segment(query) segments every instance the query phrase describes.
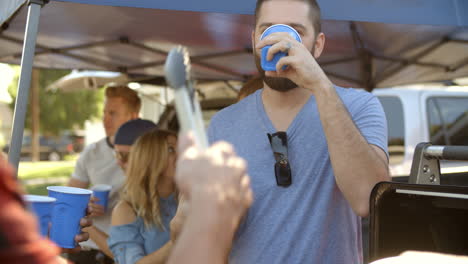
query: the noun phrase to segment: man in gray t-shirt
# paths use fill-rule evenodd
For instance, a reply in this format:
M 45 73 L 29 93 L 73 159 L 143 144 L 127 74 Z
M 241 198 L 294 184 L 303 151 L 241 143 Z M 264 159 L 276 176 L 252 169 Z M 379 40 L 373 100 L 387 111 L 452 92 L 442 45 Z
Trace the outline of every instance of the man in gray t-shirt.
M 254 202 L 239 228 L 230 255 L 230 262 L 243 264 L 254 263 L 362 263 L 360 217 L 368 215 L 370 193 L 374 185 L 380 181 L 388 180 L 387 130 L 384 112 L 378 100 L 371 94 L 361 90 L 347 89 L 334 86 L 316 62 L 324 47 L 325 35 L 320 32 L 320 11 L 315 1 L 257 0 L 256 25 L 252 35 L 256 62 L 264 83 L 263 88 L 238 103 L 223 110 L 213 117 L 209 130 L 210 142 L 225 140 L 233 144 L 237 153 L 248 161 L 248 170 L 254 195 Z M 287 69 L 274 72 L 264 72 L 259 66 L 259 56 L 261 48 L 270 44 L 269 58 L 278 51 L 288 52 L 288 56 L 278 61 L 277 70 L 287 65 Z M 302 44 L 285 33 L 274 33 L 260 41 L 260 35 L 268 26 L 282 23 L 293 27 L 301 34 Z M 285 170 L 274 172 L 279 165 L 289 164 L 291 183 L 276 180 L 284 176 Z M 273 134 L 283 130 L 283 141 Z M 273 135 L 271 141 L 267 134 Z

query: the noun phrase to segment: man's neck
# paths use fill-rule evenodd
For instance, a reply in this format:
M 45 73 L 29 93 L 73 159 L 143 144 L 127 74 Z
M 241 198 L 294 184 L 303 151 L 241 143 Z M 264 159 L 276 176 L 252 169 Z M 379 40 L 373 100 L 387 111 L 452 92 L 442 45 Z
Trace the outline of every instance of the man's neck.
M 114 148 L 114 136 L 107 136 L 106 138 L 106 142 L 110 148 Z
M 289 91 L 285 92 L 280 92 L 272 89 L 265 84 L 262 94 L 262 101 L 266 112 L 268 116 L 275 128 L 279 131 L 286 131 L 300 110 L 305 104 L 308 100 L 312 93 L 305 89 L 299 88 L 295 88 Z
M 273 107 L 276 109 L 289 109 L 293 108 L 300 107 L 306 103 L 312 94 L 310 91 L 298 87 L 286 92 L 282 92 L 274 90 L 266 85 L 264 87 L 262 94 L 262 100 L 264 105 L 269 107 Z

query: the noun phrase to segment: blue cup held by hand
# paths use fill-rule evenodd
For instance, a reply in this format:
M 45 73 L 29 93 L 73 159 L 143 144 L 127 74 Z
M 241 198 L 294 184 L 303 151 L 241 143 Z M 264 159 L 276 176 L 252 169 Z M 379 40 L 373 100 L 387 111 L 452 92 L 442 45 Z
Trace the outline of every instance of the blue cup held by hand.
M 263 70 L 268 71 L 276 71 L 276 65 L 279 60 L 283 57 L 289 55 L 284 52 L 279 52 L 274 55 L 273 59 L 269 61 L 266 59 L 268 51 L 271 45 L 267 45 L 262 48 L 261 53 L 261 66 Z M 260 40 L 271 34 L 277 32 L 286 32 L 288 33 L 299 42 L 302 42 L 301 38 L 299 34 L 295 29 L 290 26 L 282 24 L 276 24 L 267 28 L 262 34 Z
M 50 239 L 56 243 L 60 248 L 75 248 L 76 244 L 74 237 L 81 232 L 80 221 L 86 214 L 86 212 L 92 191 L 84 189 L 64 186 L 49 186 L 47 188 L 50 197 L 56 198 L 57 200 L 53 209 L 51 222 Z
M 105 211 L 107 211 L 108 205 L 108 200 L 110 192 L 112 188 L 112 186 L 104 184 L 99 184 L 94 186 L 90 189 L 93 191 L 93 196 L 98 198 L 100 200 L 96 202 L 95 203 L 100 205 L 104 207 Z
M 29 205 L 36 216 L 38 220 L 41 235 L 47 238 L 49 231 L 49 225 L 51 221 L 51 217 L 54 204 L 56 201 L 56 199 L 51 197 L 38 195 L 24 195 L 23 198 L 25 202 Z

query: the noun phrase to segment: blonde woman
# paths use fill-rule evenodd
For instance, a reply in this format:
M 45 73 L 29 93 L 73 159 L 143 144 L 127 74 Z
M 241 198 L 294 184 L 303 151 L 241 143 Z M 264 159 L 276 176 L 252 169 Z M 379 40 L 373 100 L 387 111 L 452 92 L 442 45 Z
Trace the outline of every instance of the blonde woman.
M 126 171 L 126 181 L 123 187 L 121 200 L 113 210 L 110 233 L 108 244 L 117 263 L 122 264 L 165 263 L 172 247 L 169 225 L 177 210 L 177 199 L 174 178 L 177 155 L 176 154 L 177 138 L 175 133 L 162 130 L 154 130 L 142 135 L 131 148 Z

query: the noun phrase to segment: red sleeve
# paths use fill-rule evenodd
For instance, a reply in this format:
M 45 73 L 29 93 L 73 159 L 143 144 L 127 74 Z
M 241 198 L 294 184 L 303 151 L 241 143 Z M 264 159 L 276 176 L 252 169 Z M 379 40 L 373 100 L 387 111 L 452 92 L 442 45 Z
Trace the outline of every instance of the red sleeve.
M 30 213 L 26 211 L 20 194 L 19 187 L 16 181 L 13 177 L 13 170 L 4 159 L 0 158 L 0 202 L 1 206 L 0 213 L 0 263 L 7 263 L 16 264 L 14 263 L 42 264 L 57 263 L 57 257 L 60 252 L 59 248 L 49 240 L 40 236 L 35 217 Z

